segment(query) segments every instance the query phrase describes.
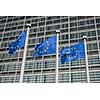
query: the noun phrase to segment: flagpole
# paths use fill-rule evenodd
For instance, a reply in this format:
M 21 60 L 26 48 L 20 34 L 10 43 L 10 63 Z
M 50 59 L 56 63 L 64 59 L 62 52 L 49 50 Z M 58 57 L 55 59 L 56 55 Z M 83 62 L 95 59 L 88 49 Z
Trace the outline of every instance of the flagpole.
M 59 71 L 58 67 L 59 59 L 59 37 L 60 31 L 58 30 L 56 30 L 56 83 L 58 83 L 58 71 Z
M 86 43 L 87 39 L 87 36 L 83 36 L 84 42 L 85 52 L 85 56 L 86 68 L 86 75 L 87 83 L 90 83 L 90 78 L 89 73 L 88 62 L 87 49 Z
M 27 24 L 26 27 L 27 27 L 27 31 L 25 44 L 23 57 L 21 69 L 20 75 L 20 79 L 19 82 L 22 83 L 23 81 L 24 74 L 24 70 L 26 58 L 27 48 L 28 42 L 29 32 L 29 28 L 31 28 L 31 24 Z

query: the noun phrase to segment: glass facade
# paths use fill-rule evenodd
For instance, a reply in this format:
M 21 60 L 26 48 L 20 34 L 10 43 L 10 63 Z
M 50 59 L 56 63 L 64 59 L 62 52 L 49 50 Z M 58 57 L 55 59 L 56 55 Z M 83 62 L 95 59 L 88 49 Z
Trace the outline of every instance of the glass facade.
M 90 79 L 91 83 L 96 83 L 94 82 L 100 83 L 100 17 L 98 16 L 1 16 L 0 19 L 0 83 L 12 83 L 19 82 L 20 72 L 20 71 L 22 64 L 23 52 L 23 48 L 15 52 L 14 55 L 9 55 L 7 51 L 7 49 L 10 43 L 14 41 L 19 35 L 22 31 L 26 31 L 25 25 L 29 23 L 31 23 L 32 26 L 30 30 L 28 43 L 26 61 L 25 65 L 24 78 L 23 82 L 32 83 L 54 83 L 55 81 L 55 74 L 56 58 L 55 54 L 46 55 L 41 57 L 33 58 L 33 53 L 36 46 L 36 45 L 50 37 L 54 35 L 56 30 L 59 29 L 61 32 L 59 38 L 59 51 L 63 48 L 74 44 L 79 42 L 85 34 L 88 38 L 87 45 L 88 60 L 89 64 L 89 69 Z M 59 83 L 79 82 L 84 83 L 86 82 L 85 61 L 85 59 L 82 59 L 68 63 L 62 64 L 61 65 L 60 56 L 59 54 Z

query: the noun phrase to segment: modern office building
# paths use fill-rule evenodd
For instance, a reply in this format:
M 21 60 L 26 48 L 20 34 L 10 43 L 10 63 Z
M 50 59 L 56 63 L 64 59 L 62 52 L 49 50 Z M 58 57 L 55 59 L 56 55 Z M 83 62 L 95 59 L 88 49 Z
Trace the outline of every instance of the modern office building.
M 85 34 L 88 38 L 87 45 L 87 49 L 89 68 L 90 82 L 93 83 L 99 83 L 100 81 L 100 17 L 98 16 L 1 16 L 0 19 L 0 83 L 18 83 L 19 81 L 20 75 L 20 71 L 22 64 L 23 52 L 23 48 L 18 50 L 12 55 L 8 54 L 8 53 L 7 49 L 10 43 L 16 40 L 16 38 L 20 35 L 22 31 L 26 31 L 25 25 L 29 23 L 30 23 L 32 27 L 30 29 L 28 44 L 27 49 L 27 53 L 25 65 L 24 77 L 23 82 L 30 83 L 55 83 L 55 77 L 56 59 L 56 55 L 54 54 L 45 55 L 41 57 L 33 58 L 33 53 L 36 46 L 36 45 L 50 37 L 56 34 L 55 30 L 59 29 L 61 32 L 59 36 L 59 51 L 63 48 L 67 47 L 74 44 L 79 43 L 82 38 Z M 59 83 L 72 83 L 77 82 L 86 83 L 86 72 L 85 59 L 80 59 L 76 61 L 70 62 L 64 63 L 66 64 L 61 64 L 60 55 L 59 56 Z

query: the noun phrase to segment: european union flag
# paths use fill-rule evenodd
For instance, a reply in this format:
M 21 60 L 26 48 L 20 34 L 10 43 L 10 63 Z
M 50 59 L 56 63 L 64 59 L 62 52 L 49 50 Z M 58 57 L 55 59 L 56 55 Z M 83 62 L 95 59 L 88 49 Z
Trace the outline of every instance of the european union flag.
M 56 53 L 56 35 L 54 36 L 49 38 L 45 41 L 40 43 L 40 44 L 36 46 L 33 56 L 34 57 L 38 57 L 43 55 L 48 54 Z
M 61 51 L 61 63 L 64 64 L 65 62 L 74 61 L 75 61 L 81 58 L 85 58 L 85 54 L 84 41 L 83 40 L 77 44 L 71 46 L 63 49 Z
M 7 53 L 12 54 L 16 51 L 16 50 L 21 48 L 24 47 L 26 38 L 26 32 L 22 32 L 20 36 L 15 40 L 17 41 L 12 42 L 9 46 L 8 50 L 9 52 Z

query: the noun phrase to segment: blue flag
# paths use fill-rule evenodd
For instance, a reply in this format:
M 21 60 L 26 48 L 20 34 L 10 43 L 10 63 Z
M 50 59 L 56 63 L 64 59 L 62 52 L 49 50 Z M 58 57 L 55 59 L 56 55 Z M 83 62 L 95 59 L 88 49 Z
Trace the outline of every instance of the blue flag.
M 77 44 L 71 46 L 63 49 L 61 51 L 61 63 L 64 64 L 65 62 L 74 61 L 75 61 L 81 58 L 85 58 L 85 54 L 84 41 L 83 40 Z
M 54 36 L 49 38 L 45 41 L 40 43 L 40 44 L 36 46 L 33 56 L 34 57 L 38 57 L 43 55 L 48 54 L 56 53 L 56 35 Z
M 13 42 L 9 45 L 8 51 L 10 51 L 7 53 L 12 54 L 16 51 L 16 50 L 21 48 L 24 47 L 26 38 L 26 32 L 22 32 L 20 36 Z

